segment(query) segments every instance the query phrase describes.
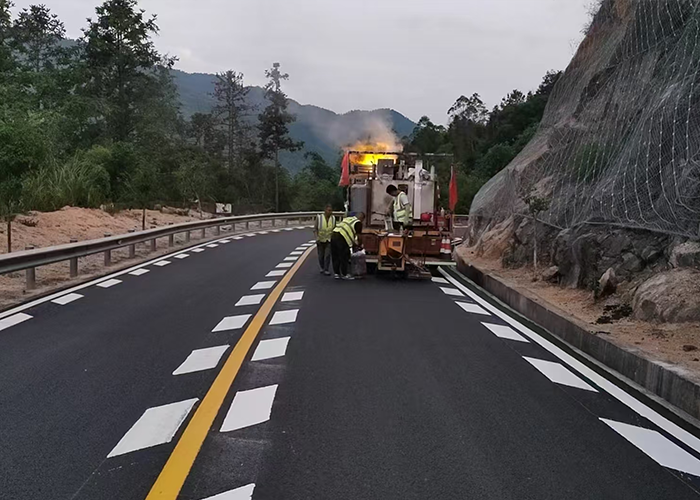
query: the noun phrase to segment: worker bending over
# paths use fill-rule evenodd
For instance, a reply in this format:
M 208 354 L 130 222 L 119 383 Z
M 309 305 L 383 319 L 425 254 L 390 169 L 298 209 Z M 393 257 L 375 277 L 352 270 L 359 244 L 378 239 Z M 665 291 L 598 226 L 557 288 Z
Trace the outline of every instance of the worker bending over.
M 392 215 L 394 228 L 396 231 L 412 226 L 412 220 L 413 210 L 406 193 L 400 190 L 394 185 L 388 185 L 386 192 L 394 198 L 392 205 L 389 207 L 389 211 Z
M 362 224 L 365 219 L 365 214 L 361 212 L 354 216 L 348 217 L 339 222 L 333 231 L 331 238 L 331 249 L 335 279 L 341 279 L 352 280 L 353 278 L 349 273 L 349 267 L 351 255 L 351 250 L 355 247 L 361 247 L 359 236 L 362 232 Z
M 318 215 L 316 221 L 314 229 L 314 234 L 316 238 L 317 250 L 320 268 L 320 272 L 326 275 L 330 275 L 331 255 L 331 237 L 336 225 L 336 220 L 333 212 L 332 205 L 326 205 L 324 213 Z

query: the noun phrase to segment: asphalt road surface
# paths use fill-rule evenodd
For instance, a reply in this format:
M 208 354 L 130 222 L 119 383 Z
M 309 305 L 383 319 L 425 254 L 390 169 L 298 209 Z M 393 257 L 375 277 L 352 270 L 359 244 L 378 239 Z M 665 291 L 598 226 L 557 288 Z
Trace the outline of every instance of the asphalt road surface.
M 0 500 L 207 499 L 223 500 L 592 499 L 688 499 L 700 497 L 700 442 L 697 431 L 494 302 L 453 271 L 435 271 L 433 281 L 402 281 L 379 275 L 346 283 L 319 274 L 309 228 L 252 233 L 198 245 L 0 314 Z

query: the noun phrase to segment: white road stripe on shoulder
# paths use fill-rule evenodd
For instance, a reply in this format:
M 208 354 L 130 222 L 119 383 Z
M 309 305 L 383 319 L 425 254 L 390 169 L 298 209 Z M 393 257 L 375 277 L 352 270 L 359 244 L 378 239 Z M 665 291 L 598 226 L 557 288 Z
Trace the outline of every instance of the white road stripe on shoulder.
M 231 239 L 236 240 L 241 240 L 245 238 L 242 236 L 236 236 Z
M 284 257 L 283 261 L 288 262 L 293 262 L 297 260 L 298 260 L 299 257 L 297 256 L 290 256 L 285 258 Z
M 156 262 L 152 265 L 159 267 L 163 267 L 168 265 L 172 263 L 171 262 L 166 260 L 162 260 L 157 262 Z
M 198 400 L 198 398 L 188 400 L 147 409 L 144 413 L 124 436 L 109 454 L 108 458 L 170 442 Z
M 462 297 L 464 296 L 464 294 L 458 290 L 454 288 L 444 287 L 440 287 L 443 292 L 444 293 L 449 296 L 453 296 Z
M 223 240 L 222 239 L 219 243 L 223 244 L 227 244 L 231 242 L 231 240 L 227 239 Z
M 300 256 L 305 252 L 302 250 L 298 250 L 300 251 L 294 251 L 290 253 L 290 256 Z
M 284 270 L 272 270 L 274 271 L 270 271 L 266 276 L 267 277 L 277 277 L 284 276 L 285 273 L 286 275 L 286 271 Z
M 275 267 L 278 268 L 284 269 L 289 268 L 290 268 L 295 264 L 291 262 L 282 262 Z
M 50 302 L 60 305 L 65 305 L 80 299 L 84 297 L 83 295 L 75 293 L 72 293 L 68 294 L 53 300 Z
M 137 276 L 141 276 L 150 272 L 150 270 L 149 269 L 141 268 L 139 269 L 137 269 L 128 273 L 130 275 Z
M 269 234 L 268 231 L 260 231 L 256 234 L 263 235 Z
M 185 253 L 181 254 L 179 254 L 173 257 L 176 259 L 181 259 L 179 260 L 185 259 L 189 257 L 189 254 Z
M 9 316 L 0 320 L 0 331 L 4 330 L 11 327 L 28 320 L 32 318 L 32 316 L 28 314 L 22 313 L 18 313 L 12 316 Z
M 514 330 L 507 326 L 490 324 L 486 323 L 482 323 L 482 325 L 492 332 L 496 336 L 503 339 L 512 340 L 527 343 L 529 343 L 529 341 Z
M 457 301 L 458 302 L 454 302 L 465 311 L 469 313 L 484 315 L 491 315 L 490 313 L 481 307 L 475 304 L 465 302 L 461 302 Z
M 270 325 L 279 325 L 292 323 L 296 321 L 299 310 L 294 308 L 293 310 L 279 311 L 275 312 L 269 324 Z
M 123 282 L 122 281 L 117 279 L 110 279 L 108 280 L 100 283 L 96 285 L 97 287 L 104 288 L 109 288 L 119 284 Z
M 205 251 L 205 249 L 203 248 L 197 248 L 190 251 L 193 253 L 201 253 Z
M 257 235 L 254 233 L 247 233 L 249 234 L 245 234 L 244 236 L 249 237 L 254 237 Z
M 680 427 L 629 394 L 622 389 L 534 331 L 524 325 L 471 290 L 443 269 L 439 269 L 442 275 L 449 281 L 475 301 L 518 330 L 531 340 L 544 348 L 570 367 L 593 382 L 600 388 L 637 413 L 646 418 L 700 454 L 700 439 L 693 434 Z
M 249 484 L 249 485 L 222 493 L 201 500 L 251 500 L 254 492 L 255 484 Z
M 304 294 L 303 290 L 299 292 L 286 292 L 283 296 L 281 300 L 281 302 L 289 302 L 302 300 Z
M 662 466 L 700 477 L 700 461 L 696 458 L 656 431 L 601 418 L 600 420 L 605 423 L 632 444 Z
M 225 331 L 243 328 L 252 315 L 250 314 L 246 314 L 244 315 L 231 316 L 223 318 L 211 332 L 218 332 Z
M 522 358 L 533 366 L 552 382 L 559 384 L 594 392 L 599 392 L 592 387 L 559 363 L 526 357 Z
M 252 288 L 251 286 L 251 290 L 266 290 L 270 289 L 274 287 L 276 283 L 276 281 L 263 281 L 256 283 Z
M 434 283 L 443 284 L 448 285 L 449 283 L 445 278 L 439 277 L 432 277 L 431 281 Z
M 294 229 L 295 228 L 288 227 L 283 229 L 286 231 L 293 231 Z
M 278 385 L 270 385 L 272 386 L 263 387 L 246 391 L 240 391 L 235 395 L 234 399 L 221 427 L 221 432 L 229 432 L 265 422 L 270 419 L 272 406 Z
M 213 244 L 206 245 L 206 247 L 211 249 L 216 248 L 220 245 L 217 244 L 215 243 L 211 243 Z
M 247 295 L 242 297 L 235 305 L 236 307 L 252 305 L 259 305 L 265 297 L 265 294 L 256 294 L 254 295 Z
M 284 338 L 265 340 L 261 340 L 252 357 L 252 361 L 260 361 L 284 356 L 290 339 L 290 337 L 284 337 Z
M 215 368 L 230 345 L 223 345 L 223 346 L 219 346 L 201 349 L 192 351 L 186 359 L 173 373 L 173 375 L 179 375 L 208 370 Z
M 280 229 L 274 229 L 269 232 L 278 233 L 282 230 Z

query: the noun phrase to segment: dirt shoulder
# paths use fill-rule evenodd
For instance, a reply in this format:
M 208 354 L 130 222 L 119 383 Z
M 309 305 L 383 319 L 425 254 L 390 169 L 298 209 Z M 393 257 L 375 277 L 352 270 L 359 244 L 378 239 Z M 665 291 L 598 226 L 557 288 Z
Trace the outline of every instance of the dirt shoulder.
M 499 279 L 510 287 L 537 298 L 540 303 L 551 305 L 578 320 L 593 334 L 603 336 L 614 344 L 631 351 L 641 352 L 644 356 L 667 365 L 672 365 L 674 369 L 693 381 L 700 383 L 700 350 L 686 350 L 691 347 L 700 348 L 700 323 L 689 323 L 675 324 L 638 321 L 625 317 L 613 320 L 608 325 L 597 322 L 603 317 L 611 318 L 610 309 L 619 309 L 620 299 L 614 296 L 602 301 L 595 301 L 592 292 L 578 289 L 565 288 L 542 281 L 533 281 L 533 272 L 531 268 L 508 269 L 502 266 L 500 260 L 477 257 L 472 249 L 462 247 L 457 250 L 461 258 L 475 267 Z

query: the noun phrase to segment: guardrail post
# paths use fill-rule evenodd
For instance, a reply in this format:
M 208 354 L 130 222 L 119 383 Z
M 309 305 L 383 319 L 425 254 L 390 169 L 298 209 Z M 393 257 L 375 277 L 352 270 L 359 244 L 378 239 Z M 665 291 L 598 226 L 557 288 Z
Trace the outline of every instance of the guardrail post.
M 136 252 L 136 246 L 135 244 L 131 244 L 130 246 L 129 244 L 129 258 L 131 259 L 135 258 Z M 135 233 L 135 229 L 129 229 L 128 232 L 131 233 Z
M 34 290 L 36 287 L 36 279 L 35 268 L 31 267 L 26 269 L 26 290 Z M 36 247 L 29 245 L 25 246 L 25 250 L 32 250 Z
M 78 258 L 76 257 L 70 259 L 70 278 L 74 278 L 78 276 Z M 79 241 L 78 240 L 74 238 L 70 238 L 70 243 L 76 243 Z
M 170 233 L 168 243 L 169 241 L 169 247 L 173 247 L 174 245 L 174 234 L 171 234 Z
M 216 227 L 215 225 L 215 234 L 216 236 L 220 236 L 221 232 L 221 228 L 218 224 Z
M 150 240 L 150 251 L 155 253 L 157 246 L 156 238 L 152 238 L 154 239 Z
M 202 239 L 206 238 L 206 228 L 203 228 L 201 231 L 201 237 Z
M 186 231 L 185 235 L 186 243 L 189 243 L 191 240 L 191 231 Z
M 249 230 L 250 226 L 249 225 L 249 221 L 246 221 L 245 224 L 246 231 Z
M 285 219 L 285 226 L 289 226 L 290 219 Z
M 111 250 L 105 250 L 104 255 L 104 265 L 106 266 L 110 266 L 111 264 Z M 104 236 L 105 238 L 112 237 L 111 233 L 105 233 Z

